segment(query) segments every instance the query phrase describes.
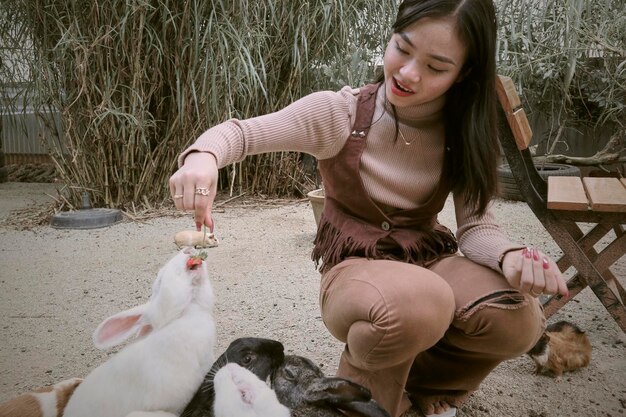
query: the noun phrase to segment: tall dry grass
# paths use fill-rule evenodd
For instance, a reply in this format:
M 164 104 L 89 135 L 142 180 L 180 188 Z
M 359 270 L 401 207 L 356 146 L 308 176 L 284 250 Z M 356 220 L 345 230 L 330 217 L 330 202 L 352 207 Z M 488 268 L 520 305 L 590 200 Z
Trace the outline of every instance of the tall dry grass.
M 153 204 L 168 198 L 167 179 L 175 169 L 176 155 L 205 129 L 230 117 L 245 118 L 277 110 L 311 91 L 326 88 L 338 88 L 340 82 L 359 84 L 372 77 L 369 62 L 378 53 L 386 38 L 389 21 L 395 14 L 395 3 L 368 0 L 258 1 L 230 0 L 102 0 L 97 2 L 82 0 L 18 0 L 13 6 L 13 15 L 31 31 L 35 55 L 31 71 L 34 90 L 38 92 L 38 106 L 48 105 L 60 110 L 64 129 L 63 152 L 50 148 L 62 180 L 70 186 L 73 201 L 79 202 L 82 191 L 88 190 L 97 206 L 127 207 L 131 204 Z M 282 153 L 252 157 L 223 171 L 221 186 L 271 195 L 291 195 L 304 193 L 311 183 L 296 154 Z
M 205 129 L 230 117 L 245 118 L 273 111 L 314 90 L 361 84 L 373 78 L 373 65 L 381 55 L 396 8 L 396 1 L 354 0 L 264 0 L 254 1 L 232 0 L 19 0 L 3 2 L 0 12 L 0 41 L 28 51 L 22 71 L 6 65 L 0 66 L 2 82 L 31 80 L 23 94 L 42 112 L 59 109 L 63 128 L 50 130 L 48 143 L 62 180 L 71 188 L 71 200 L 79 205 L 82 191 L 90 192 L 95 205 L 123 208 L 132 205 L 158 203 L 168 198 L 167 179 L 175 169 L 176 155 Z M 591 124 L 613 123 L 623 129 L 626 118 L 626 4 L 621 0 L 496 0 L 500 30 L 498 45 L 499 72 L 514 77 L 530 110 L 549 115 L 553 127 L 552 144 L 558 144 L 563 127 L 581 122 Z M 274 195 L 301 195 L 314 186 L 297 153 L 279 153 L 255 156 L 222 170 L 220 186 L 234 193 L 245 191 Z M 4 62 L 8 50 L 0 48 Z M 53 132 L 64 132 L 61 140 Z

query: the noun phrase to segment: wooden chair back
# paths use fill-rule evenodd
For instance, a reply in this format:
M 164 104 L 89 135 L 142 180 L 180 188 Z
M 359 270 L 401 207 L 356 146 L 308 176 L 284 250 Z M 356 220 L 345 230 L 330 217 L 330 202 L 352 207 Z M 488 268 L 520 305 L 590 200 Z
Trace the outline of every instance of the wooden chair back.
M 626 222 L 626 179 L 606 178 L 550 176 L 547 182 L 537 173 L 529 148 L 533 133 L 511 77 L 498 76 L 496 89 L 502 109 L 500 121 L 500 142 L 520 192 L 533 212 L 563 251 L 563 255 L 556 263 L 563 272 L 573 265 L 577 272 L 567 283 L 572 298 L 584 288 L 590 287 L 623 331 L 626 332 L 626 292 L 609 268 L 614 263 L 626 254 L 626 233 L 624 229 Z M 556 294 L 544 303 L 544 313 L 548 318 L 569 301 Z M 598 252 L 594 246 L 603 238 L 611 242 Z M 592 223 L 596 225 L 589 231 L 583 231 L 577 223 Z

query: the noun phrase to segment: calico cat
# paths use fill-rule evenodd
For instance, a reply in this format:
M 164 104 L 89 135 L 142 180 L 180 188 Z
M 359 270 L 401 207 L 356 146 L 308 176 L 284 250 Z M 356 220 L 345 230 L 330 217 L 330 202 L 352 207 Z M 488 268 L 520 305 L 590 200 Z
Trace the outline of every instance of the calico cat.
M 537 343 L 527 354 L 532 358 L 536 365 L 535 374 L 543 374 L 555 377 L 560 377 L 563 373 L 586 367 L 590 363 L 592 348 L 586 333 L 577 326 L 567 321 L 559 321 L 559 322 L 549 325 Z

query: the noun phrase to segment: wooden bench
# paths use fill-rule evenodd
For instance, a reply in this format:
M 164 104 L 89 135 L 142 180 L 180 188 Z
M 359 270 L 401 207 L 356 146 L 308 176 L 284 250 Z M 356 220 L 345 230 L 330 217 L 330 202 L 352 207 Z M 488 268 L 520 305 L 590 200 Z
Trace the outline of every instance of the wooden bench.
M 626 334 L 626 292 L 622 285 L 609 268 L 626 253 L 626 180 L 614 178 L 572 177 L 549 176 L 547 183 L 537 172 L 528 147 L 532 138 L 532 131 L 511 77 L 499 76 L 497 80 L 497 90 L 502 110 L 500 121 L 500 142 L 520 192 L 533 212 L 564 253 L 557 263 L 562 272 L 573 266 L 577 271 L 567 283 L 570 294 L 569 300 L 559 295 L 552 296 L 543 304 L 546 317 L 551 316 L 587 286 L 591 289 L 622 330 Z M 596 250 L 596 244 L 602 240 L 603 244 L 600 250 Z
M 625 179 L 620 180 L 616 178 L 572 177 L 564 176 L 562 177 L 548 177 L 548 191 L 547 208 L 557 210 L 578 210 L 585 211 L 589 210 L 601 212 L 626 212 L 626 184 Z

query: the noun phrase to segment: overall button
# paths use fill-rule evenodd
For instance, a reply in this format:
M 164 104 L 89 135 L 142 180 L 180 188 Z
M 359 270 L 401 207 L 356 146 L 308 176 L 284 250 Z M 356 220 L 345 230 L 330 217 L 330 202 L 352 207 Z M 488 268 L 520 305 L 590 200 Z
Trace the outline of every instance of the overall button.
M 390 224 L 388 222 L 384 221 L 383 221 L 381 225 L 382 229 L 386 231 L 388 231 L 390 228 Z

